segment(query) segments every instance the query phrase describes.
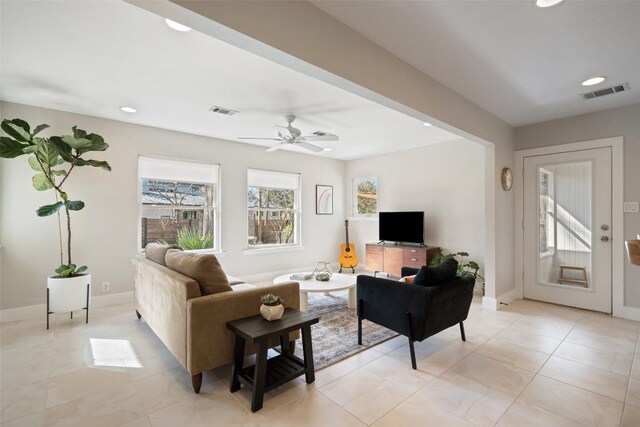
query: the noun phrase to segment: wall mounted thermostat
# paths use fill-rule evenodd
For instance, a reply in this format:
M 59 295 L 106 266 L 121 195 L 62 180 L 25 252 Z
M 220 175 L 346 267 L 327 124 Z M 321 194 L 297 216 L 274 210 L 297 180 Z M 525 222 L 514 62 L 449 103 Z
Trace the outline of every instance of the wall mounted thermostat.
M 639 202 L 624 202 L 623 207 L 624 212 L 627 213 L 638 213 L 639 211 Z

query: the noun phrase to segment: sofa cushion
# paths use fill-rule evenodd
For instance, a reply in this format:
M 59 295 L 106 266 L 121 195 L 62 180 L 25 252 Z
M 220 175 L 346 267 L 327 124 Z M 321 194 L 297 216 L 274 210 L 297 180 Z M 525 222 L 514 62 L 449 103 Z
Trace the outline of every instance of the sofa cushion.
M 198 282 L 202 295 L 208 295 L 232 290 L 227 277 L 214 254 L 203 254 L 184 252 L 180 250 L 172 249 L 167 251 L 165 259 L 167 267 L 193 279 Z
M 173 249 L 182 250 L 181 246 L 174 244 L 163 244 L 152 242 L 154 243 L 148 243 L 145 248 L 145 254 L 146 258 L 159 264 L 166 266 L 165 257 L 168 250 Z
M 431 267 L 423 266 L 416 275 L 412 284 L 426 286 L 436 286 L 456 279 L 456 275 L 458 266 L 458 262 L 453 258 L 447 258 L 439 264 Z

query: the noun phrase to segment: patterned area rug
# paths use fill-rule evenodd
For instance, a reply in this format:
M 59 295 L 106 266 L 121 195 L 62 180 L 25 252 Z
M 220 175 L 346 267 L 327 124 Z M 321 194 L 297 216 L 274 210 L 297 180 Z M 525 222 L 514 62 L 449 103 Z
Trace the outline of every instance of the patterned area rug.
M 319 370 L 398 335 L 397 333 L 367 320 L 363 321 L 363 345 L 359 346 L 357 342 L 357 317 L 356 310 L 348 309 L 348 291 L 340 291 L 326 295 L 322 293 L 309 293 L 309 312 L 320 316 L 320 322 L 311 326 L 315 369 Z M 296 345 L 295 355 L 302 358 L 302 345 L 300 339 Z

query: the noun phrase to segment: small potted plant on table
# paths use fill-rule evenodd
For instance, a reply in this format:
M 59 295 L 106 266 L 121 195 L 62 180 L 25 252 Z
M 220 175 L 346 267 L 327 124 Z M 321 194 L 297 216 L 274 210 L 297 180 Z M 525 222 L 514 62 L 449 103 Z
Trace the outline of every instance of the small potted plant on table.
M 284 313 L 284 307 L 283 305 L 284 301 L 281 297 L 271 294 L 266 294 L 261 297 L 261 302 L 260 313 L 266 320 L 271 321 L 280 319 Z
M 70 312 L 73 318 L 73 310 L 87 309 L 86 319 L 88 323 L 88 316 L 91 276 L 86 266 L 78 266 L 72 262 L 71 229 L 70 212 L 82 210 L 85 205 L 84 201 L 71 199 L 63 187 L 75 167 L 93 166 L 110 171 L 111 167 L 107 162 L 82 158 L 84 154 L 94 151 L 105 151 L 109 146 L 100 135 L 87 132 L 74 126 L 72 135 L 41 137 L 36 135 L 50 126 L 42 124 L 32 129 L 26 121 L 20 119 L 2 120 L 1 128 L 8 136 L 0 136 L 0 158 L 14 158 L 24 155 L 28 155 L 28 164 L 35 172 L 32 181 L 33 188 L 38 191 L 54 190 L 55 203 L 42 206 L 36 210 L 37 216 L 44 217 L 58 214 L 58 230 L 60 245 L 60 266 L 54 270 L 56 274 L 48 277 L 47 284 L 47 329 L 49 329 L 49 314 L 56 312 Z M 61 211 L 64 213 L 66 225 L 66 262 L 63 254 Z

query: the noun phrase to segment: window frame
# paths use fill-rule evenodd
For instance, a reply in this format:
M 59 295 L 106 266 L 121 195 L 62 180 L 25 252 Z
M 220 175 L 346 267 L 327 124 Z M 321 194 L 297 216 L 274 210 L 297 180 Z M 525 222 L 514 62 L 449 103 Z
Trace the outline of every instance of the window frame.
M 247 215 L 245 222 L 246 232 L 246 236 L 245 241 L 246 247 L 243 251 L 244 255 L 254 254 L 276 252 L 284 252 L 292 250 L 299 250 L 304 248 L 302 241 L 302 205 L 301 201 L 302 185 L 302 177 L 301 173 L 255 168 L 247 168 L 245 191 L 245 215 Z M 249 207 L 249 188 L 272 188 L 270 187 L 249 186 L 249 177 L 250 171 L 267 172 L 296 176 L 298 184 L 298 188 L 294 190 L 294 207 L 285 210 L 290 210 L 294 212 L 294 243 L 284 244 L 273 244 L 249 245 L 249 238 L 250 234 L 248 216 L 249 212 L 255 209 Z M 279 211 L 284 209 L 271 208 L 266 208 L 265 211 Z
M 142 183 L 143 179 L 140 173 L 140 162 L 141 158 L 164 160 L 182 163 L 186 165 L 191 164 L 196 164 L 217 167 L 217 179 L 215 191 L 214 206 L 212 210 L 214 226 L 213 233 L 213 248 L 190 250 L 185 250 L 185 252 L 196 253 L 213 253 L 220 257 L 224 255 L 222 248 L 221 229 L 222 231 L 221 222 L 221 163 L 201 161 L 188 159 L 141 154 L 138 154 L 137 173 L 138 188 L 137 199 L 137 236 L 136 240 L 137 244 L 136 254 L 144 254 L 144 249 L 142 246 L 142 216 L 143 212 L 142 197 L 142 192 L 143 188 Z M 202 182 L 195 182 L 188 180 L 175 181 L 171 180 L 166 181 L 173 182 L 203 184 Z M 187 209 L 184 210 L 204 210 L 207 208 L 201 208 Z
M 372 218 L 377 218 L 379 213 L 379 207 L 378 203 L 379 199 L 379 186 L 378 179 L 376 175 L 369 175 L 365 176 L 361 176 L 352 178 L 352 217 L 357 219 Z M 358 213 L 358 183 L 364 181 L 370 181 L 375 179 L 376 187 L 376 213 Z

